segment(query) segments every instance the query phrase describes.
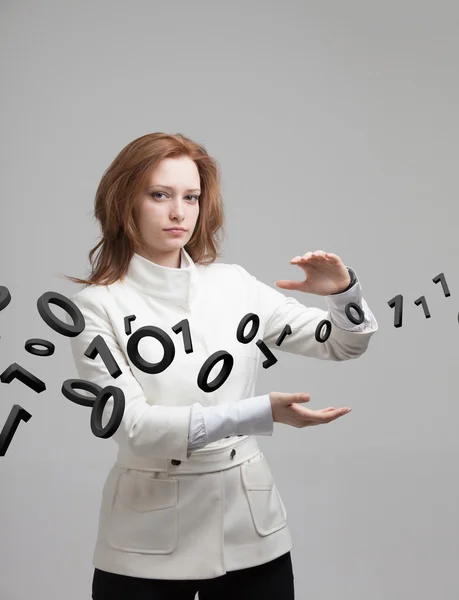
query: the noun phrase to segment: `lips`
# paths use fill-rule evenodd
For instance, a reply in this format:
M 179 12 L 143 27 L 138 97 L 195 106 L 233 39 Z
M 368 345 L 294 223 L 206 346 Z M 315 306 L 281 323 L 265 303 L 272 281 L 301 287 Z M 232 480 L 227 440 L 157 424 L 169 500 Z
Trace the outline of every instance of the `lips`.
M 185 229 L 181 228 L 168 228 L 170 229 L 166 229 L 166 231 L 186 231 Z

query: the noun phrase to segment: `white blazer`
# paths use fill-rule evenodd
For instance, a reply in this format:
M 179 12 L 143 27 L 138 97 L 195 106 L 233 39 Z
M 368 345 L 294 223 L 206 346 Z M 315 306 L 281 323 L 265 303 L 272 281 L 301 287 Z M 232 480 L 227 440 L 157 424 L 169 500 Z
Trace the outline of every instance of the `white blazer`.
M 359 291 L 366 320 L 360 325 L 349 324 L 353 331 L 333 325 L 328 340 L 319 344 L 314 335 L 319 322 L 330 317 L 329 311 L 306 306 L 257 280 L 238 264 L 214 263 L 208 266 L 195 263 L 183 248 L 180 255 L 187 266 L 179 269 L 163 267 L 134 253 L 124 279 L 108 286 L 87 286 L 70 297 L 85 317 L 85 330 L 70 341 L 78 376 L 99 386 L 121 387 L 126 400 L 122 422 L 111 438 L 118 444 L 117 459 L 107 476 L 102 493 L 97 539 L 92 564 L 99 569 L 128 576 L 165 579 L 200 579 L 218 577 L 229 571 L 263 564 L 294 548 L 287 521 L 287 513 L 268 464 L 253 434 L 220 439 L 190 453 L 187 449 L 192 404 L 207 406 L 236 402 L 253 396 L 260 363 L 268 359 L 255 343 L 261 339 L 277 358 L 280 351 L 326 360 L 348 360 L 363 355 L 379 325 Z M 112 378 L 99 353 L 92 359 L 83 354 L 96 336 L 102 336 L 122 373 Z M 114 406 L 112 398 L 105 406 L 101 426 L 107 425 Z M 204 364 L 215 352 L 217 361 L 205 377 L 201 377 Z M 288 324 L 291 329 L 278 347 L 275 342 Z M 129 328 L 125 330 L 125 317 L 134 315 Z M 249 314 L 244 328 L 240 321 Z

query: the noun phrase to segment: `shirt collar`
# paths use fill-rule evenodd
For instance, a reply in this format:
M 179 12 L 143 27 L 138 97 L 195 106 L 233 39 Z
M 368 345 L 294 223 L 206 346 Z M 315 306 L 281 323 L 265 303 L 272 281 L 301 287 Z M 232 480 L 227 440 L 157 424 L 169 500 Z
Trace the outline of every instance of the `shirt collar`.
M 196 291 L 197 274 L 196 265 L 186 250 L 182 246 L 180 257 L 180 268 L 175 268 L 163 266 L 151 261 L 136 253 L 133 254 L 124 278 L 125 282 L 135 287 L 146 294 L 188 306 L 193 298 Z

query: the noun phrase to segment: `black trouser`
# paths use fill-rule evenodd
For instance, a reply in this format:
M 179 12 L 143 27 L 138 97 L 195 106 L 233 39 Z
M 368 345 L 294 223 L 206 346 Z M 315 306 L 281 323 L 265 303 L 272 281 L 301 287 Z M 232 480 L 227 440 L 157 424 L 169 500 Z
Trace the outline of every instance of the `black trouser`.
M 294 577 L 292 567 L 291 554 L 289 552 L 271 561 L 257 566 L 229 572 L 221 576 L 210 579 L 186 580 L 168 580 L 140 578 L 105 572 L 96 568 L 94 572 L 92 588 L 92 600 L 194 600 L 197 591 L 199 600 L 252 600 L 257 597 L 266 600 L 294 600 Z

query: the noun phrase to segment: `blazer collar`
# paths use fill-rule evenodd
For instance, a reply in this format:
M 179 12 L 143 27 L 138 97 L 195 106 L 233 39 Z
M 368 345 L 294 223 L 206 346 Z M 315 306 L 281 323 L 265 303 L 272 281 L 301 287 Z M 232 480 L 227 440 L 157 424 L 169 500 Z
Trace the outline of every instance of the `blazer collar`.
M 146 294 L 188 306 L 193 298 L 196 291 L 197 276 L 196 265 L 186 250 L 182 246 L 181 251 L 181 257 L 180 268 L 175 268 L 163 266 L 151 261 L 134 252 L 123 280 Z

